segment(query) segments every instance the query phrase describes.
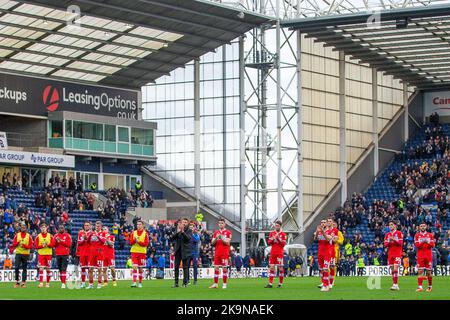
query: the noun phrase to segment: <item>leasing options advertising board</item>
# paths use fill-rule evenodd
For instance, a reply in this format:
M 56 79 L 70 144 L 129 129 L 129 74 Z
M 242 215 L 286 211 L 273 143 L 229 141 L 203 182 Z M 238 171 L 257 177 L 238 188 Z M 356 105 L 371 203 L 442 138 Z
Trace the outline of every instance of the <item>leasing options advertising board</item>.
M 450 116 L 450 91 L 437 91 L 435 92 L 428 92 L 424 93 L 424 107 L 425 117 L 429 117 L 432 113 L 437 112 L 441 116 Z
M 14 113 L 26 115 L 45 116 L 54 111 L 67 111 L 108 116 L 115 117 L 138 120 L 139 100 L 139 91 L 127 90 L 96 86 L 85 85 L 74 83 L 22 76 L 0 73 L 0 112 Z

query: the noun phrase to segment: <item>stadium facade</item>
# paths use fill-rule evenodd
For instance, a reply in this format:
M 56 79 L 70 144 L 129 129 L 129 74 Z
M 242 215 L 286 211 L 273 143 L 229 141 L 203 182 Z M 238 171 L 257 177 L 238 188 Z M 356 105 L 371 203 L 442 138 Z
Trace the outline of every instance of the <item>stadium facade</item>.
M 5 172 L 22 178 L 22 188 L 44 188 L 50 177 L 58 175 L 62 178 L 82 179 L 84 189 L 88 190 L 93 182 L 100 191 L 113 187 L 129 190 L 136 182 L 141 180 L 140 166 L 156 162 L 154 139 L 156 123 L 141 120 L 141 93 L 137 90 L 127 90 L 111 87 L 87 85 L 74 82 L 57 81 L 45 78 L 28 77 L 4 73 L 0 74 L 1 90 L 0 96 L 2 129 L 7 135 L 8 150 L 3 150 L 0 162 L 0 175 Z
M 371 66 L 347 55 L 345 59 L 345 114 L 340 117 L 340 54 L 332 46 L 295 31 L 284 29 L 278 35 L 276 24 L 249 31 L 243 38 L 200 58 L 201 118 L 201 200 L 210 205 L 231 220 L 240 221 L 243 207 L 237 204 L 244 202 L 246 227 L 257 232 L 268 228 L 268 221 L 282 217 L 285 222 L 285 229 L 298 233 L 302 226 L 298 223 L 297 207 L 302 205 L 302 220 L 306 220 L 329 200 L 330 194 L 340 187 L 343 177 L 363 159 L 375 142 L 399 117 L 414 91 L 414 87 L 405 87 L 401 80 L 380 70 L 374 73 Z M 195 121 L 193 110 L 193 97 L 182 93 L 192 91 L 195 70 L 190 66 L 176 70 L 143 88 L 143 119 L 156 121 L 162 130 L 157 132 L 156 142 L 166 145 L 154 170 L 188 192 L 195 194 L 194 177 L 194 158 Z M 247 9 L 285 19 L 320 14 L 318 8 L 306 7 L 299 8 L 296 1 L 286 1 L 283 6 L 273 0 L 263 4 L 258 1 L 242 2 L 222 2 L 243 10 Z M 297 110 L 299 104 L 297 66 L 299 60 L 301 65 L 301 113 L 297 122 Z M 324 5 L 323 16 L 344 10 L 345 4 L 331 8 Z M 281 127 L 277 121 L 277 106 L 279 100 L 282 105 Z M 394 154 L 389 151 L 381 150 L 382 164 Z M 239 122 L 237 101 L 245 106 L 241 113 L 246 120 Z M 279 136 L 285 148 L 278 154 L 277 143 Z M 277 171 L 281 167 L 283 184 L 280 189 Z M 297 167 L 297 148 L 300 144 L 301 164 Z M 245 182 L 238 167 L 245 163 Z M 370 168 L 372 178 L 376 176 L 381 168 Z M 245 139 L 241 139 L 236 130 L 245 129 Z M 345 123 L 344 142 L 340 141 L 341 129 Z M 362 190 L 368 185 L 363 181 L 356 189 Z M 378 85 L 374 95 L 372 83 L 374 79 Z M 277 196 L 282 191 L 281 207 Z M 378 107 L 374 115 L 374 98 Z M 297 195 L 301 189 L 302 196 L 299 202 Z M 357 10 L 365 11 L 369 8 L 363 6 Z M 276 59 L 278 53 L 280 63 L 277 68 Z M 281 100 L 276 94 L 281 90 Z M 255 241 L 263 240 L 261 235 Z M 277 77 L 277 69 L 282 77 Z M 162 105 L 170 108 L 157 108 Z M 279 126 L 281 134 L 276 133 Z

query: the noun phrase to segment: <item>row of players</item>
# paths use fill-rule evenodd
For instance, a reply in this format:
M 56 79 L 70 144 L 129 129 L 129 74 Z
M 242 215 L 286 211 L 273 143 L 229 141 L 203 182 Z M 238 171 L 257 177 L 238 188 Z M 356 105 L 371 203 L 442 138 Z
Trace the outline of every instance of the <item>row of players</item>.
M 326 292 L 333 288 L 334 281 L 334 277 L 336 270 L 336 262 L 339 256 L 339 242 L 343 236 L 337 228 L 337 224 L 331 218 L 321 221 L 314 234 L 314 239 L 318 241 L 318 261 L 322 284 L 320 285 L 321 291 Z M 427 231 L 427 224 L 423 222 L 419 225 L 419 229 L 414 238 L 414 243 L 417 250 L 418 284 L 417 292 L 423 292 L 422 283 L 427 278 L 428 284 L 427 292 L 432 292 L 432 249 L 435 245 L 435 240 L 433 234 Z M 402 257 L 403 251 L 403 235 L 401 231 L 397 230 L 397 223 L 394 221 L 389 221 L 389 227 L 390 231 L 386 233 L 384 240 L 384 245 L 388 251 L 388 262 L 391 272 L 393 283 L 390 290 L 399 290 L 398 281 L 398 272 Z M 426 270 L 426 278 L 424 275 L 424 270 Z
M 108 284 L 107 269 L 111 269 L 113 280 L 113 285 L 116 286 L 116 277 L 114 259 L 114 236 L 110 234 L 107 227 L 103 227 L 101 222 L 97 221 L 93 231 L 90 223 L 86 221 L 78 236 L 77 255 L 82 272 L 82 287 L 84 287 L 87 274 L 89 279 L 88 289 L 93 288 L 93 274 L 96 267 L 98 272 L 98 288 L 102 288 L 102 277 L 104 286 Z M 43 271 L 47 271 L 47 282 L 45 286 L 49 287 L 52 251 L 54 247 L 63 288 L 65 287 L 66 275 L 71 238 L 62 224 L 55 236 L 49 235 L 46 224 L 41 224 L 41 232 L 34 241 L 34 245 L 38 252 L 39 280 L 39 287 L 43 287 Z M 333 219 L 329 219 L 321 221 L 314 234 L 314 239 L 318 241 L 318 261 L 322 283 L 320 287 L 323 292 L 329 291 L 333 287 L 339 248 L 343 238 Z M 414 243 L 417 249 L 417 260 L 419 271 L 417 292 L 423 291 L 422 284 L 425 278 L 428 282 L 427 292 L 432 292 L 432 249 L 435 245 L 433 234 L 426 231 L 427 227 L 426 222 L 419 225 L 420 232 L 415 235 Z M 214 256 L 214 282 L 210 289 L 217 288 L 220 271 L 222 266 L 223 288 L 227 288 L 228 266 L 230 252 L 231 232 L 226 229 L 225 219 L 219 219 L 218 224 L 219 229 L 214 232 L 211 244 L 215 247 Z M 130 238 L 131 255 L 133 266 L 133 282 L 132 287 L 142 287 L 143 269 L 146 264 L 147 248 L 149 244 L 149 238 L 142 222 L 138 220 L 137 227 Z M 283 260 L 284 247 L 286 243 L 286 235 L 281 229 L 281 221 L 276 221 L 274 229 L 269 235 L 268 243 L 271 247 L 269 262 L 269 282 L 265 288 L 272 288 L 276 267 L 278 268 L 279 278 L 278 288 L 282 287 L 284 275 Z M 31 237 L 26 231 L 26 225 L 21 225 L 21 231 L 16 234 L 11 249 L 11 253 L 15 250 L 16 255 L 15 272 L 16 282 L 15 287 L 25 286 L 28 257 L 33 244 Z M 390 290 L 399 290 L 398 281 L 398 270 L 401 262 L 403 243 L 403 234 L 397 230 L 397 224 L 392 220 L 389 224 L 390 231 L 385 235 L 384 244 L 388 249 L 388 262 L 391 269 L 393 284 Z M 186 231 L 189 227 L 189 219 L 182 219 L 179 224 L 174 239 L 178 236 L 186 238 Z M 19 269 L 22 269 L 22 283 L 19 282 Z M 175 286 L 178 286 L 178 272 L 176 272 Z M 423 276 L 426 269 L 426 277 Z
M 66 288 L 66 273 L 68 264 L 70 248 L 72 244 L 71 236 L 65 230 L 64 225 L 60 225 L 58 231 L 54 236 L 47 232 L 47 225 L 43 222 L 40 226 L 41 232 L 33 241 L 24 223 L 20 227 L 20 231 L 15 236 L 10 250 L 11 254 L 15 251 L 15 288 L 26 287 L 27 271 L 27 266 L 31 250 L 34 245 L 38 252 L 39 288 L 44 287 L 44 271 L 46 271 L 46 287 L 50 286 L 51 275 L 50 271 L 53 252 L 54 247 L 61 283 L 61 288 Z M 113 280 L 113 286 L 116 286 L 115 257 L 114 245 L 115 237 L 110 234 L 107 227 L 103 227 L 101 221 L 97 221 L 93 230 L 90 222 L 85 222 L 78 234 L 76 254 L 81 268 L 81 288 L 93 289 L 94 272 L 97 268 L 98 280 L 97 289 L 108 284 L 107 272 L 110 267 Z M 226 223 L 224 219 L 219 219 L 218 224 L 219 229 L 214 232 L 211 243 L 215 247 L 214 254 L 214 283 L 209 287 L 213 289 L 218 288 L 220 270 L 222 266 L 223 290 L 227 287 L 228 270 L 230 254 L 230 248 L 232 235 L 230 231 L 226 229 Z M 138 221 L 136 230 L 134 230 L 130 239 L 130 249 L 133 268 L 133 283 L 131 287 L 142 288 L 143 270 L 146 265 L 147 250 L 149 243 L 149 237 L 142 221 Z M 269 278 L 269 283 L 265 288 L 272 288 L 276 265 L 278 267 L 280 281 L 278 287 L 282 286 L 284 276 L 283 261 L 283 254 L 287 236 L 281 230 L 281 221 L 276 221 L 274 230 L 269 235 L 269 243 L 272 247 L 269 262 L 270 273 Z M 191 226 L 189 220 L 185 218 L 180 221 L 177 227 L 177 232 L 172 236 L 172 240 L 189 237 L 187 231 Z M 174 287 L 178 287 L 178 271 L 179 264 L 175 263 L 175 283 Z M 89 284 L 86 288 L 85 284 L 87 276 Z M 22 274 L 21 283 L 19 276 L 21 268 Z

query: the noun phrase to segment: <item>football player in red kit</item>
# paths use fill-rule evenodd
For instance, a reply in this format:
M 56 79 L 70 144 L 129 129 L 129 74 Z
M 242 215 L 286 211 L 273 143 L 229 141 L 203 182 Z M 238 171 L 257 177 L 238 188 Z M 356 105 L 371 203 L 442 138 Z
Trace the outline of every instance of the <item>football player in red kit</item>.
M 424 222 L 422 222 L 419 227 L 419 232 L 415 234 L 414 242 L 417 249 L 417 256 L 418 278 L 418 288 L 416 292 L 423 292 L 422 283 L 426 278 L 428 282 L 428 288 L 426 289 L 427 293 L 432 291 L 432 270 L 433 264 L 432 253 L 432 249 L 435 245 L 435 240 L 433 234 L 426 231 L 428 225 Z M 423 271 L 425 268 L 427 277 L 423 277 Z
M 230 252 L 230 244 L 232 235 L 230 231 L 225 228 L 226 224 L 225 220 L 222 218 L 218 220 L 219 230 L 215 231 L 212 238 L 211 245 L 215 247 L 214 260 L 214 284 L 209 287 L 210 289 L 218 288 L 218 282 L 220 271 L 220 267 L 222 267 L 223 279 L 223 284 L 222 288 L 226 290 L 227 284 L 228 272 L 228 268 Z
M 286 244 L 286 235 L 281 229 L 282 221 L 275 221 L 275 230 L 270 233 L 269 236 L 268 243 L 271 247 L 269 262 L 269 283 L 264 288 L 273 288 L 273 281 L 275 274 L 275 265 L 278 269 L 279 275 L 279 281 L 278 288 L 282 287 L 284 275 L 284 247 Z
M 58 228 L 58 233 L 54 236 L 55 242 L 55 252 L 56 256 L 57 264 L 60 274 L 60 279 L 62 284 L 61 287 L 62 289 L 66 288 L 66 273 L 68 264 L 68 260 L 70 252 L 70 249 L 72 242 L 71 236 L 67 233 L 63 224 L 60 224 Z
M 103 227 L 103 231 L 105 235 L 106 240 L 105 241 L 103 255 L 103 283 L 106 287 L 108 284 L 108 268 L 112 269 L 111 270 L 111 274 L 113 279 L 113 286 L 117 286 L 116 278 L 115 263 L 115 252 L 114 247 L 115 241 L 115 237 L 113 234 L 109 234 L 109 227 Z
M 329 286 L 330 290 L 333 287 L 336 268 L 336 244 L 338 240 L 339 236 L 338 238 L 339 231 L 337 228 L 337 224 L 335 223 L 333 218 L 328 218 L 327 221 L 327 228 L 332 236 L 332 242 L 330 246 L 330 271 L 329 282 Z
M 319 269 L 321 273 L 322 282 L 321 291 L 326 292 L 330 290 L 329 285 L 329 276 L 331 256 L 331 250 L 330 246 L 332 246 L 335 240 L 333 237 L 333 233 L 331 229 L 327 228 L 327 221 L 323 219 L 318 227 L 314 233 L 314 240 L 318 240 L 318 259 Z
M 87 289 L 93 289 L 93 278 L 94 268 L 97 268 L 98 282 L 97 289 L 101 288 L 102 279 L 103 257 L 103 252 L 104 246 L 106 239 L 104 232 L 102 230 L 102 221 L 96 221 L 95 226 L 95 230 L 91 232 L 88 236 L 88 241 L 90 245 L 89 266 L 89 285 Z
M 398 281 L 398 270 L 402 260 L 403 252 L 403 235 L 401 231 L 397 230 L 397 224 L 393 221 L 389 221 L 389 227 L 390 231 L 386 233 L 384 241 L 384 245 L 388 250 L 388 265 L 390 266 L 392 274 L 393 284 L 390 290 L 399 290 Z
M 81 269 L 81 288 L 85 288 L 85 284 L 88 273 L 90 247 L 88 240 L 89 236 L 91 232 L 91 223 L 87 221 L 83 224 L 83 229 L 79 231 L 77 239 L 77 246 L 76 255 L 78 258 Z

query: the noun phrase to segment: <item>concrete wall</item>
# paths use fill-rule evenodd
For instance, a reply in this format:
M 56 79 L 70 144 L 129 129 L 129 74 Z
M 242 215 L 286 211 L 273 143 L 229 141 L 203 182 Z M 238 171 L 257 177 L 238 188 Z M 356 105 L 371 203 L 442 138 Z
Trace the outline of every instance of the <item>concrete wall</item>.
M 155 190 L 162 191 L 167 202 L 182 202 L 186 201 L 186 199 L 182 197 L 174 191 L 145 174 L 143 174 L 143 179 L 142 183 L 145 190 Z
M 167 220 L 167 209 L 165 208 L 134 208 L 134 210 L 128 210 L 131 214 L 139 216 L 144 221 L 148 222 L 148 220 Z

